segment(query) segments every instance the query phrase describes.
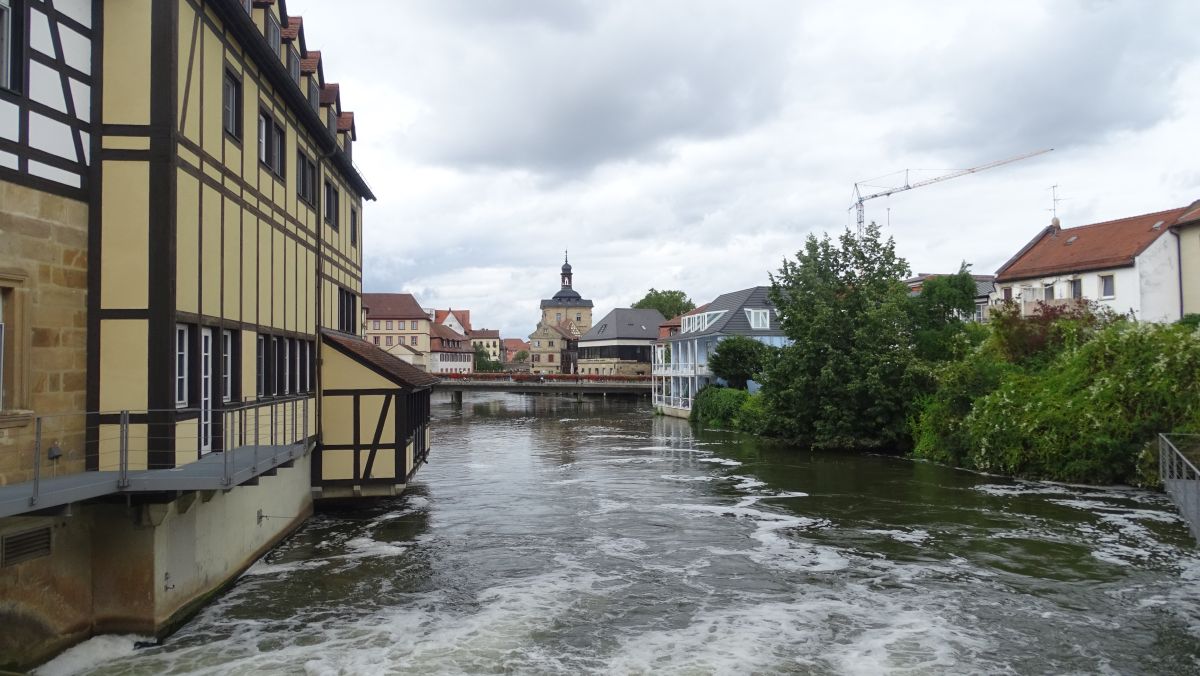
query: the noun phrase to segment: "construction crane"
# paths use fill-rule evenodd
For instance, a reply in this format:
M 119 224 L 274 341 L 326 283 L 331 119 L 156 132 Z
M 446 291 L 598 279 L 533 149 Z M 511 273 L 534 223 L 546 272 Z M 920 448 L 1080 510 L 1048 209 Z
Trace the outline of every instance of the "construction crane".
M 861 189 L 866 184 L 857 182 L 854 189 L 855 201 L 851 208 L 857 209 L 857 231 L 860 237 L 863 233 L 865 220 L 865 201 L 945 181 L 966 175 L 975 173 L 1047 153 L 1054 149 L 1050 148 L 1031 152 L 967 169 L 959 170 L 940 176 L 910 184 L 908 180 L 908 170 L 905 171 L 906 175 L 905 185 L 863 196 Z

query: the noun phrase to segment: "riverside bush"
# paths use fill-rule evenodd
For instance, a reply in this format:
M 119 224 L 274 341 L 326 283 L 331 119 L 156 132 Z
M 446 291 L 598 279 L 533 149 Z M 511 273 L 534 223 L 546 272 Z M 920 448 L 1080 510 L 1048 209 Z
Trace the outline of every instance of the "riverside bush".
M 694 399 L 690 416 L 691 420 L 705 425 L 710 425 L 726 429 L 735 429 L 734 423 L 744 403 L 751 396 L 747 391 L 743 390 L 712 385 L 708 385 L 701 389 Z
M 1116 323 L 1099 330 L 1090 341 L 1060 353 L 1040 369 L 1003 371 L 997 389 L 978 398 L 961 423 L 945 424 L 940 417 L 944 409 L 963 403 L 949 395 L 926 402 L 931 421 L 915 426 L 929 445 L 923 447 L 922 456 L 938 459 L 932 445 L 948 438 L 944 459 L 979 470 L 1035 478 L 1092 483 L 1138 482 L 1138 459 L 1145 444 L 1160 432 L 1168 432 L 1193 424 L 1200 412 L 1200 333 L 1179 325 Z M 986 386 L 986 377 L 974 382 Z

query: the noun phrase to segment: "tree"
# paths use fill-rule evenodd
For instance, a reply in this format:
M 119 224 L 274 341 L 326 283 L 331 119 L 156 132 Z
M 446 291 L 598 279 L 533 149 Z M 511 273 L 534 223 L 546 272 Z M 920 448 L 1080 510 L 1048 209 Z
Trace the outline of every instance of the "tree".
M 503 370 L 502 364 L 498 361 L 491 359 L 485 348 L 481 345 L 476 345 L 474 349 L 474 372 L 499 372 Z
M 708 364 L 714 375 L 726 381 L 731 388 L 746 389 L 748 380 L 755 379 L 770 359 L 772 348 L 761 342 L 745 336 L 730 336 L 720 341 L 708 360 Z
M 970 274 L 968 265 L 964 261 L 956 274 L 933 277 L 923 281 L 919 294 L 911 298 L 910 305 L 914 323 L 916 347 L 920 358 L 932 361 L 942 361 L 957 357 L 954 350 L 956 337 L 963 332 L 963 320 L 971 316 L 974 311 L 977 292 L 974 278 Z
M 819 448 L 882 448 L 902 451 L 911 441 L 905 421 L 918 391 L 914 371 L 917 364 L 907 288 L 901 280 L 909 274 L 908 264 L 896 255 L 892 239 L 882 240 L 879 227 L 872 223 L 861 236 L 846 230 L 837 241 L 809 236 L 795 261 L 785 259 L 778 273 L 772 275 L 771 298 L 781 318 L 781 326 L 793 343 L 782 349 L 766 370 L 763 389 L 769 431 Z
M 514 363 L 523 363 L 527 361 L 529 357 L 529 353 L 525 350 L 520 350 L 515 353 L 514 358 Z
M 694 309 L 695 305 L 682 290 L 658 290 L 651 288 L 647 294 L 633 305 L 633 309 L 656 309 L 667 319 L 681 315 Z

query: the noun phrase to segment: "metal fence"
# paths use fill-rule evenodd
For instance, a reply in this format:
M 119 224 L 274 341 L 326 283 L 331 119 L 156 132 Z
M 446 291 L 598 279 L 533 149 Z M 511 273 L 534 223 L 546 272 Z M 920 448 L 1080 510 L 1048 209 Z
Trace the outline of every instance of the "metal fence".
M 125 490 L 131 487 L 131 475 L 138 474 L 139 487 L 152 486 L 161 477 L 164 485 L 182 480 L 166 472 L 195 464 L 195 471 L 182 473 L 191 481 L 204 480 L 226 487 L 279 465 L 295 456 L 294 449 L 312 436 L 311 395 L 225 404 L 220 410 L 186 408 L 40 415 L 26 431 L 9 434 L 0 452 L 9 456 L 11 469 L 0 474 L 0 488 L 28 487 L 29 508 L 41 508 L 44 487 L 52 491 L 66 479 L 87 480 L 87 476 L 116 475 L 115 490 Z M 166 462 L 151 460 L 156 456 L 161 459 L 164 448 L 169 455 Z
M 1174 434 L 1159 434 L 1159 450 L 1160 478 L 1166 491 L 1175 503 L 1194 537 L 1200 544 L 1200 471 L 1197 467 L 1197 461 L 1200 457 L 1200 435 Z

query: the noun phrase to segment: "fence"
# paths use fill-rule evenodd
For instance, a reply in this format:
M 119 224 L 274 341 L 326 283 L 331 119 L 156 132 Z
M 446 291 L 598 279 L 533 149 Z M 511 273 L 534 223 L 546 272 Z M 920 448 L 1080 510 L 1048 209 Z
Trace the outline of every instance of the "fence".
M 1165 489 L 1175 503 L 1194 537 L 1200 544 L 1200 469 L 1197 469 L 1197 461 L 1200 457 L 1200 435 L 1174 434 L 1170 435 L 1159 434 L 1159 450 L 1160 478 Z

